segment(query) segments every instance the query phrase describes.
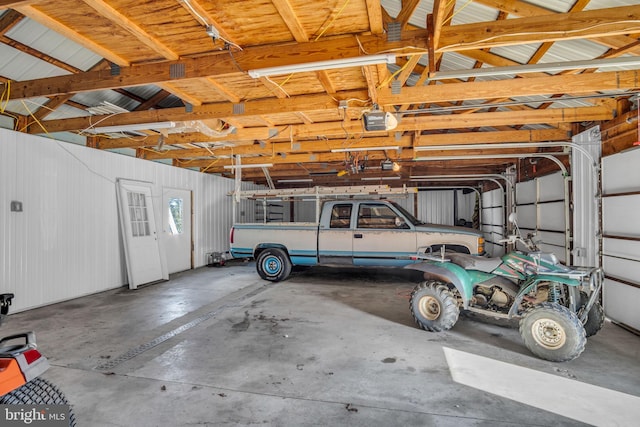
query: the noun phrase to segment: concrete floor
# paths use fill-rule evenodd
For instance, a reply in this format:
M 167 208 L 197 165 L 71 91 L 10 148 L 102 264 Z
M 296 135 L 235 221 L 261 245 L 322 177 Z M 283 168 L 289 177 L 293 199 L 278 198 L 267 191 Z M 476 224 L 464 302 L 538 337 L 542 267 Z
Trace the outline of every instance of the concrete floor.
M 49 358 L 52 368 L 44 375 L 64 391 L 75 410 L 79 426 L 185 426 L 192 425 L 341 426 L 583 426 L 584 414 L 604 405 L 604 410 L 618 413 L 618 420 L 605 421 L 595 416 L 587 422 L 598 425 L 636 425 L 640 400 L 640 338 L 610 323 L 589 342 L 582 356 L 568 363 L 553 363 L 535 358 L 525 348 L 516 329 L 462 317 L 453 330 L 435 334 L 417 329 L 410 314 L 408 300 L 413 283 L 384 271 L 313 269 L 295 274 L 285 282 L 270 284 L 259 279 L 253 263 L 233 263 L 221 268 L 204 268 L 174 275 L 170 281 L 133 291 L 124 288 L 10 316 L 3 327 L 3 335 L 24 330 L 36 330 L 40 350 Z M 459 378 L 485 375 L 479 386 L 469 387 Z M 585 398 L 572 390 L 594 389 L 595 393 Z M 607 408 L 621 401 L 623 408 Z

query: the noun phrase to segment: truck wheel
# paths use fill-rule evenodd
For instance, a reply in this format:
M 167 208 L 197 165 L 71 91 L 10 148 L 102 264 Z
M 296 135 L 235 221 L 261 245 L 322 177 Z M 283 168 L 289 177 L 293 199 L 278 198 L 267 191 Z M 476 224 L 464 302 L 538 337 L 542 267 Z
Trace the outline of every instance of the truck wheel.
M 603 308 L 599 301 L 596 301 L 590 310 L 588 314 L 587 320 L 584 325 L 583 324 L 587 337 L 590 337 L 596 334 L 604 326 L 605 316 Z M 587 294 L 583 292 L 580 293 L 582 305 L 586 304 L 589 298 Z
M 291 274 L 292 265 L 287 254 L 284 250 L 277 248 L 269 248 L 261 252 L 257 259 L 257 271 L 261 278 L 265 280 L 276 282 L 286 279 Z
M 577 315 L 565 307 L 554 303 L 542 303 L 527 310 L 520 321 L 519 330 L 527 348 L 538 357 L 549 361 L 560 362 L 572 360 L 578 357 L 584 350 L 586 343 L 586 335 L 585 330 Z
M 455 296 L 443 282 L 435 281 L 427 281 L 421 283 L 415 287 L 411 294 L 410 303 L 411 312 L 416 322 L 422 329 L 433 332 L 439 332 L 451 329 L 455 324 L 459 317 L 459 310 L 457 301 Z
M 0 404 L 7 405 L 22 405 L 59 404 L 70 405 L 63 393 L 57 387 L 46 380 L 38 377 L 28 382 L 22 386 L 8 393 L 0 398 Z M 68 417 L 70 427 L 74 427 L 76 424 L 75 415 L 70 406 Z

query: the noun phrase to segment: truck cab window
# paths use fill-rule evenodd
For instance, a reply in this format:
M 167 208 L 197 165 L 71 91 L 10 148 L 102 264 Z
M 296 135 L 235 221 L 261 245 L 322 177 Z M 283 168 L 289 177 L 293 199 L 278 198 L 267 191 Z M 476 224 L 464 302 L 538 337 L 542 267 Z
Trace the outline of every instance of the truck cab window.
M 349 228 L 350 226 L 351 211 L 352 205 L 335 205 L 332 210 L 330 222 L 330 228 Z
M 358 216 L 358 228 L 365 228 L 388 229 L 393 229 L 397 228 L 396 221 L 397 214 L 387 206 L 383 205 L 370 205 L 362 204 L 359 209 Z

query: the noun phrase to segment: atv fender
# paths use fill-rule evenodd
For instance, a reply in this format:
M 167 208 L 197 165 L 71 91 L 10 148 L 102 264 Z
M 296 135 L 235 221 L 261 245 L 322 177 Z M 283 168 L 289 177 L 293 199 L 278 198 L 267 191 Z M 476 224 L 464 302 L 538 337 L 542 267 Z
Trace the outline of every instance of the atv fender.
M 540 275 L 530 276 L 523 284 L 520 289 L 508 314 L 511 317 L 518 315 L 518 308 L 524 297 L 527 294 L 536 286 L 541 282 L 556 282 L 569 286 L 570 293 L 571 307 L 568 308 L 575 313 L 577 310 L 576 302 L 579 301 L 579 287 L 581 283 L 579 280 L 556 275 L 546 275 L 542 274 Z
M 435 263 L 428 261 L 410 264 L 403 268 L 417 270 L 423 272 L 423 277 L 427 280 L 434 279 L 453 284 L 458 291 L 462 298 L 464 308 L 467 309 L 472 295 L 473 286 L 469 277 L 465 270 L 461 267 L 452 263 Z

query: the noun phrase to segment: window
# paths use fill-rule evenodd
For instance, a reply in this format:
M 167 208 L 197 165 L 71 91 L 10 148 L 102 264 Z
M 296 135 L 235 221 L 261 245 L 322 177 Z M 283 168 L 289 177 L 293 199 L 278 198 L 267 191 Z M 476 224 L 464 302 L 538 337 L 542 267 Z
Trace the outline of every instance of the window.
M 358 228 L 382 228 L 386 229 L 393 228 L 393 229 L 397 228 L 396 223 L 396 213 L 386 205 L 361 204 L 359 209 L 358 220 Z
M 145 194 L 143 193 L 128 192 L 127 194 L 132 234 L 133 237 L 141 237 L 150 235 L 150 229 Z
M 332 209 L 330 224 L 330 228 L 349 228 L 350 226 L 351 211 L 352 207 L 351 205 L 335 205 Z
M 168 213 L 169 233 L 172 235 L 178 235 L 183 233 L 183 199 L 179 198 L 173 198 L 169 200 L 168 207 Z

